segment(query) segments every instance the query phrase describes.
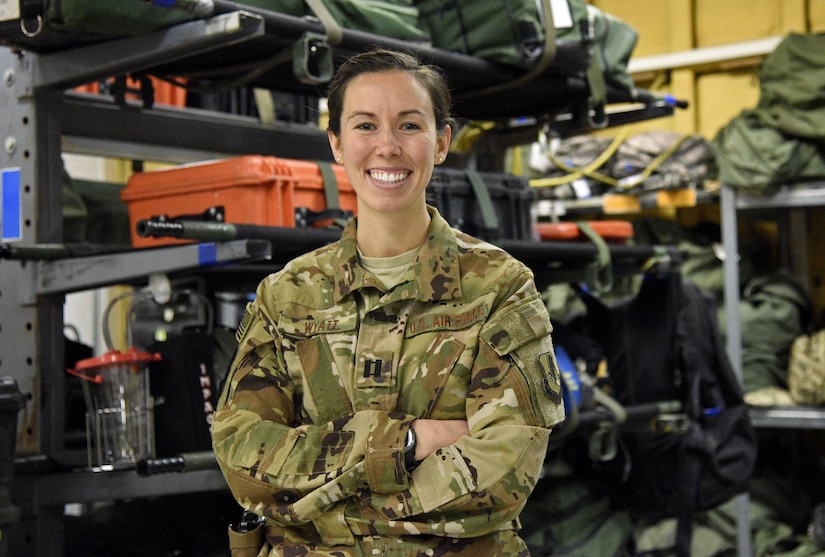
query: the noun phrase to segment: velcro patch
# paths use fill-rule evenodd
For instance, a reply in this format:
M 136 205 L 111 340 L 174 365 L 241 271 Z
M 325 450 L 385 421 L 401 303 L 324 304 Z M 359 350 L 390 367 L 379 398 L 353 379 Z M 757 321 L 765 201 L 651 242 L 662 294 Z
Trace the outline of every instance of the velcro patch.
M 236 342 L 240 344 L 245 335 L 248 328 L 252 320 L 253 312 L 253 303 L 251 301 L 247 303 L 244 314 L 238 327 L 236 331 L 235 336 Z

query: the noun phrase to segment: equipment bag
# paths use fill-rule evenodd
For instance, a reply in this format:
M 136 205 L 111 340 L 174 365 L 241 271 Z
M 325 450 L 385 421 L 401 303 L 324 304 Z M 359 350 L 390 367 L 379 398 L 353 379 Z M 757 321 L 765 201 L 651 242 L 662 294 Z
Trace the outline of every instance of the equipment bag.
M 822 150 L 825 139 L 825 99 L 822 93 L 825 88 L 825 34 L 802 34 L 792 33 L 787 35 L 764 61 L 758 74 L 760 94 L 757 107 L 743 111 L 722 128 L 712 142 L 719 169 L 719 180 L 731 186 L 760 193 L 772 193 L 784 184 L 825 179 L 825 157 Z
M 633 531 L 630 515 L 624 511 L 612 509 L 609 494 L 605 489 L 570 472 L 565 474 L 547 476 L 540 479 L 520 516 L 522 527 L 520 535 L 525 541 L 532 557 L 622 557 L 628 555 Z
M 727 185 L 758 194 L 774 194 L 781 186 L 791 183 L 825 179 L 825 158 L 820 147 L 812 141 L 789 136 L 765 121 L 764 112 L 754 109 L 745 109 L 720 129 L 711 142 L 718 168 L 718 179 Z
M 151 349 L 161 354 L 163 359 L 151 367 L 150 374 L 151 391 L 156 403 L 154 410 L 156 452 L 159 457 L 168 457 L 181 453 L 211 450 L 211 421 L 217 399 L 217 386 L 214 364 L 215 339 L 209 334 L 198 332 L 185 333 L 151 345 Z
M 638 31 L 622 20 L 582 0 L 568 0 L 571 17 L 570 25 L 556 25 L 556 37 L 558 41 L 567 40 L 580 41 L 584 39 L 583 31 L 590 32 L 593 43 L 593 64 L 601 70 L 605 83 L 625 89 L 632 89 L 634 84 L 627 68 L 632 53 L 638 41 Z
M 804 334 L 799 336 L 793 341 L 788 369 L 788 389 L 794 400 L 800 404 L 819 406 L 825 403 L 825 329 L 821 329 L 809 335 Z
M 545 29 L 552 24 L 552 17 L 538 8 L 546 3 L 541 0 L 502 0 L 480 2 L 476 0 L 415 0 L 422 24 L 432 39 L 433 47 L 463 53 L 492 61 L 524 68 L 532 68 L 543 55 L 545 41 Z
M 581 294 L 589 310 L 577 326 L 603 345 L 608 364 L 609 383 L 612 396 L 626 407 L 648 403 L 672 400 L 681 402 L 683 413 L 661 416 L 639 427 L 623 427 L 620 433 L 621 449 L 613 460 L 588 463 L 596 479 L 611 490 L 615 505 L 641 517 L 652 518 L 679 517 L 679 525 L 676 540 L 676 554 L 681 557 L 689 555 L 692 518 L 695 512 L 711 508 L 746 490 L 756 459 L 755 434 L 749 419 L 741 387 L 728 360 L 717 326 L 714 299 L 677 273 L 645 277 L 636 297 L 609 307 L 587 294 Z
M 757 109 L 763 116 L 764 121 L 789 136 L 802 138 L 825 144 L 825 97 L 822 92 L 825 88 L 825 33 L 815 34 L 804 34 L 792 33 L 787 35 L 761 65 L 759 76 L 760 94 Z

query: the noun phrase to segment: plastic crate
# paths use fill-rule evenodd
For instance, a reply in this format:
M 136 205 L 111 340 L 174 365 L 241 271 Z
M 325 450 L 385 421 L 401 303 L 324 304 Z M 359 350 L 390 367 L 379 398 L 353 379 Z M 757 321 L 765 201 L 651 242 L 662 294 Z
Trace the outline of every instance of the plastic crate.
M 447 168 L 436 168 L 428 188 L 427 197 L 428 203 L 436 207 L 451 225 L 473 236 L 490 241 L 505 239 L 525 240 L 534 238 L 532 220 L 532 205 L 537 193 L 529 185 L 525 178 L 503 173 L 475 173 L 483 183 L 483 191 L 478 191 L 471 181 L 473 171 Z M 480 195 L 489 197 L 494 219 L 486 219 L 479 199 Z

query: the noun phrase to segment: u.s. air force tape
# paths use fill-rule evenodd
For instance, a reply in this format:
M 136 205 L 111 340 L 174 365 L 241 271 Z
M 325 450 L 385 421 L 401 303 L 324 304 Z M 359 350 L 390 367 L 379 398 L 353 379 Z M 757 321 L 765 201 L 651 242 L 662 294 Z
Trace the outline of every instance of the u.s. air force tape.
M 253 302 L 248 302 L 246 306 L 244 314 L 238 327 L 236 331 L 235 336 L 236 342 L 240 343 L 244 337 L 252 319 L 253 313 Z

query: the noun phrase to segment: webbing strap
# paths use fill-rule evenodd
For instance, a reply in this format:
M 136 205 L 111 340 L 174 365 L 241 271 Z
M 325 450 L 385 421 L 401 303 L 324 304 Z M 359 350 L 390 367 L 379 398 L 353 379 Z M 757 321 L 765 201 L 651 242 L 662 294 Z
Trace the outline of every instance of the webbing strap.
M 613 273 L 610 250 L 606 242 L 590 225 L 583 221 L 578 221 L 577 224 L 582 233 L 586 235 L 595 245 L 597 250 L 596 261 L 590 264 L 586 268 L 586 273 L 585 282 L 597 292 L 605 292 L 610 290 L 613 285 Z
M 317 160 L 316 162 L 319 168 L 322 177 L 326 203 L 326 210 L 322 212 L 332 214 L 332 220 L 338 227 L 343 228 L 347 225 L 351 213 L 342 210 L 340 204 L 340 196 L 337 178 L 330 162 Z
M 343 33 L 342 28 L 334 18 L 323 2 L 323 0 L 305 0 L 306 3 L 318 18 L 325 30 L 328 44 L 335 46 L 341 43 Z
M 329 209 L 340 209 L 340 201 L 337 178 L 330 163 L 318 160 L 320 161 L 315 161 L 319 168 L 322 177 L 326 203 L 326 207 Z
M 606 111 L 606 87 L 603 68 L 593 39 L 593 35 L 595 31 L 595 11 L 588 9 L 588 17 L 591 40 L 591 63 L 586 73 L 586 79 L 590 94 L 588 101 L 588 112 L 586 116 L 588 122 L 593 129 L 601 129 L 606 127 L 608 123 Z
M 476 171 L 472 169 L 467 169 L 465 173 L 474 193 L 475 197 L 478 202 L 481 213 L 482 219 L 485 229 L 493 231 L 497 231 L 499 227 L 499 223 L 487 185 L 481 175 Z

